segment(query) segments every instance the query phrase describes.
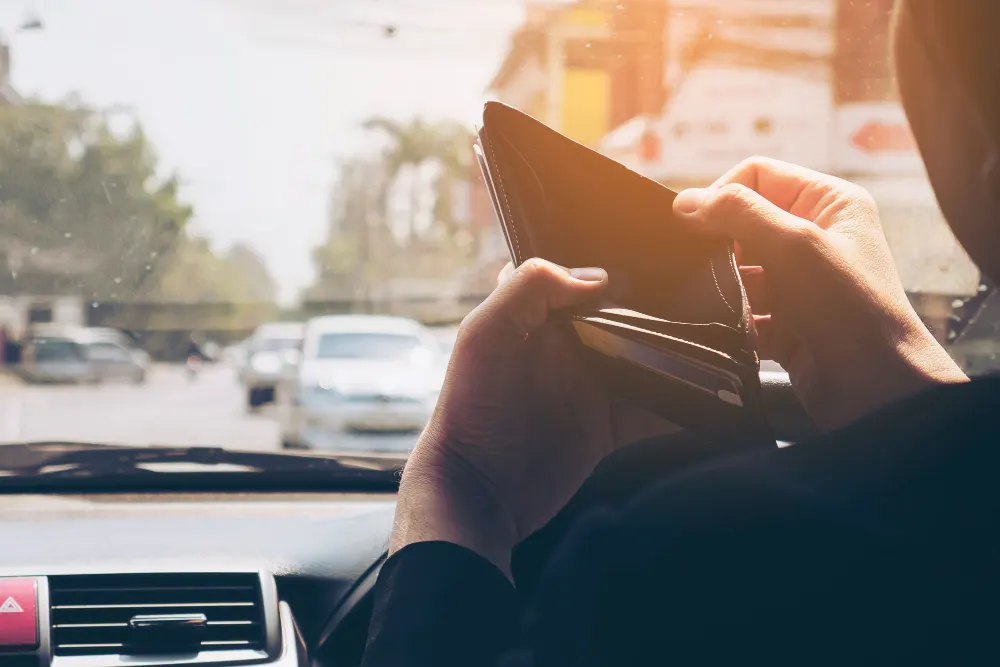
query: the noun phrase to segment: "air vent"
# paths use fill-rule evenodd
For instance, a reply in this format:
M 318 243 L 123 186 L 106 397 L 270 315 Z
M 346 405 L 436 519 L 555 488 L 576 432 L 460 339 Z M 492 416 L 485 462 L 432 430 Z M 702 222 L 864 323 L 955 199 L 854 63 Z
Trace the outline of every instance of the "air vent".
M 56 656 L 156 653 L 253 649 L 262 650 L 266 642 L 259 576 L 253 573 L 198 574 L 87 575 L 50 577 L 52 642 Z M 165 642 L 153 643 L 157 638 L 138 628 L 139 622 L 152 618 L 165 620 L 196 619 L 197 635 L 186 634 L 179 649 L 168 650 Z

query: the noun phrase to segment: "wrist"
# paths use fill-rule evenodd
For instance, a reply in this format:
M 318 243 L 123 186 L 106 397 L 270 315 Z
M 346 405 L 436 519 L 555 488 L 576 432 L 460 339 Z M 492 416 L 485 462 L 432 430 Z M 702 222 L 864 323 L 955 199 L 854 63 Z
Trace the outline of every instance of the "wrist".
M 466 464 L 442 453 L 443 448 L 418 446 L 405 466 L 398 495 L 395 519 L 389 546 L 390 555 L 410 544 L 427 541 L 446 541 L 465 547 L 487 559 L 510 579 L 510 555 L 517 538 L 514 522 L 488 488 Z
M 924 329 L 923 334 L 906 348 L 904 354 L 915 375 L 926 385 L 966 382 L 968 378 L 944 347 L 936 340 L 930 332 Z
M 917 393 L 934 385 L 965 382 L 969 379 L 944 348 L 914 313 L 912 322 L 906 327 L 898 338 L 895 352 L 897 358 L 901 363 L 901 368 L 895 375 L 898 379 L 896 383 L 896 399 Z

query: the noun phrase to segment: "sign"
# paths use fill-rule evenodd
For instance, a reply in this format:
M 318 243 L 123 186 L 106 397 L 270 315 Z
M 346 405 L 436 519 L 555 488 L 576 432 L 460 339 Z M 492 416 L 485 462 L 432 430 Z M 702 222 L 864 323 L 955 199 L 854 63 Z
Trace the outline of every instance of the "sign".
M 36 582 L 35 578 L 0 578 L 0 650 L 5 648 L 34 649 L 38 644 Z
M 661 152 L 661 143 L 658 134 L 651 130 L 646 130 L 640 139 L 638 149 L 638 158 L 644 162 L 651 162 L 659 159 Z
M 888 101 L 884 102 L 862 102 L 843 104 L 834 108 L 833 115 L 830 154 L 831 160 L 830 171 L 849 178 L 854 177 L 892 175 L 910 176 L 923 175 L 924 169 L 917 147 L 903 110 L 898 102 Z
M 917 149 L 914 137 L 908 125 L 904 123 L 891 123 L 871 120 L 861 126 L 850 138 L 850 142 L 854 147 L 871 154 L 886 152 L 913 151 Z
M 600 145 L 601 152 L 650 178 L 675 185 L 680 182 L 707 184 L 743 160 L 754 155 L 764 155 L 821 170 L 828 170 L 830 107 L 830 82 L 822 76 L 721 63 L 705 63 L 690 71 L 661 117 L 636 117 L 608 134 Z

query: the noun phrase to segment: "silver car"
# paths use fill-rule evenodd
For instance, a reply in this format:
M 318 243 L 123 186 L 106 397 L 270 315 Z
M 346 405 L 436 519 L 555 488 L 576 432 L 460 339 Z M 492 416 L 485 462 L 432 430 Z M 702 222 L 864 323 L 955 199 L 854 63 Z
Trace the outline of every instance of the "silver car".
M 73 384 L 91 383 L 97 380 L 94 370 L 88 360 L 82 343 L 75 339 L 66 337 L 46 337 L 33 338 L 24 345 L 18 370 L 26 381 L 36 383 Z
M 283 447 L 347 451 L 384 450 L 406 450 L 412 447 L 417 436 L 426 424 L 435 405 L 442 384 L 446 359 L 437 340 L 426 327 L 413 320 L 393 317 L 343 315 L 315 318 L 307 323 L 301 358 L 296 368 L 281 384 L 278 409 Z
M 147 373 L 146 361 L 149 357 L 143 352 L 129 349 L 118 343 L 99 338 L 95 340 L 83 340 L 82 345 L 85 357 L 90 366 L 94 381 L 101 382 L 118 380 L 141 384 L 146 381 Z
M 274 401 L 276 388 L 282 376 L 282 368 L 297 355 L 302 342 L 304 325 L 296 322 L 275 322 L 260 326 L 254 333 L 247 345 L 245 360 L 239 370 L 239 377 L 246 390 L 246 403 L 248 409 L 253 410 Z
M 120 380 L 141 384 L 147 379 L 148 355 L 143 351 L 132 349 L 112 340 L 102 332 L 92 332 L 82 329 L 59 336 L 38 336 L 26 343 L 20 366 L 21 375 L 28 381 L 43 383 L 81 384 Z

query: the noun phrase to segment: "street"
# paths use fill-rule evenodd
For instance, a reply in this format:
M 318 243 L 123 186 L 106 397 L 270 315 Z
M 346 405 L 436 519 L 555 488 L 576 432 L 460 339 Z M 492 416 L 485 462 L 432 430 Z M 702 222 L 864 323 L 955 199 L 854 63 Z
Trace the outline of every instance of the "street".
M 146 384 L 113 383 L 91 386 L 31 385 L 16 383 L 0 384 L 0 443 L 53 440 L 83 441 L 132 445 L 206 445 L 248 450 L 275 451 L 280 448 L 279 429 L 268 408 L 252 414 L 246 410 L 244 390 L 237 381 L 235 369 L 224 363 L 206 365 L 196 379 L 189 380 L 182 365 L 158 364 L 151 367 Z M 448 350 L 454 341 L 456 327 L 441 327 L 433 330 Z
M 0 387 L 0 442 L 55 440 L 88 441 L 116 444 L 143 445 L 210 445 L 253 450 L 277 450 L 279 446 L 278 426 L 265 412 L 249 415 L 244 407 L 244 394 L 232 369 L 223 365 L 207 365 L 197 378 L 191 382 L 180 365 L 154 365 L 144 386 L 135 386 L 127 383 L 90 386 L 52 386 L 12 384 Z

